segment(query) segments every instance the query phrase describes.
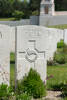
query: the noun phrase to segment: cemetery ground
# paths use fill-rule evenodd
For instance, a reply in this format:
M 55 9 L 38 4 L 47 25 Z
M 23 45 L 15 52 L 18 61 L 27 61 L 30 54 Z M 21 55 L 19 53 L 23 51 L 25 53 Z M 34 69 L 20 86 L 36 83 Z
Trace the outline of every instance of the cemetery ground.
M 62 65 L 50 66 L 47 67 L 48 78 L 50 76 L 51 76 L 47 81 L 47 90 L 50 91 L 62 91 L 60 90 L 64 87 L 62 86 L 67 83 L 67 64 Z M 14 66 L 16 65 L 12 64 L 11 65 L 11 84 L 15 84 L 13 83 L 14 81 Z
M 67 100 L 67 62 L 63 64 L 52 64 L 48 65 L 47 70 L 47 87 L 46 85 L 47 91 L 47 95 L 48 93 L 47 98 L 49 98 L 49 100 L 51 100 L 53 97 L 53 100 L 59 100 L 57 99 L 61 98 L 61 100 Z M 11 62 L 10 60 L 11 64 L 11 84 L 14 84 L 14 78 L 15 80 L 14 75 L 15 60 L 15 54 L 13 53 L 11 53 Z M 60 49 L 59 47 L 57 50 L 59 52 L 63 51 L 62 45 Z M 65 55 L 67 55 L 66 53 Z
M 64 55 L 64 56 L 62 55 L 63 49 L 63 39 L 60 43 L 60 45 L 58 45 L 58 50 L 57 48 L 58 55 L 55 55 L 56 60 L 55 58 L 55 60 L 58 62 L 60 63 L 58 63 L 48 62 L 50 63 L 47 68 L 47 86 L 46 84 L 47 91 L 48 95 L 47 93 L 47 98 L 50 98 L 52 95 L 52 98 L 62 98 L 67 96 L 67 88 L 66 90 L 67 84 L 67 72 L 66 74 L 67 70 L 67 63 L 64 58 L 65 55 L 66 55 L 67 58 L 67 54 Z M 14 85 L 15 77 L 14 78 L 15 74 L 14 76 L 15 70 L 15 54 L 13 53 L 12 52 L 10 58 L 12 59 L 10 60 L 11 66 L 11 76 L 10 74 L 11 78 L 11 85 Z
M 63 84 L 67 83 L 67 63 L 62 65 L 58 65 L 48 66 L 47 69 L 47 73 L 49 78 L 47 80 L 47 89 L 50 90 L 60 90 L 59 86 L 60 88 L 60 84 L 62 84 L 63 82 Z M 11 83 L 14 84 L 13 81 L 14 83 L 14 74 L 15 60 L 13 64 L 11 60 Z M 12 56 L 14 57 L 14 55 L 12 52 L 11 55 Z

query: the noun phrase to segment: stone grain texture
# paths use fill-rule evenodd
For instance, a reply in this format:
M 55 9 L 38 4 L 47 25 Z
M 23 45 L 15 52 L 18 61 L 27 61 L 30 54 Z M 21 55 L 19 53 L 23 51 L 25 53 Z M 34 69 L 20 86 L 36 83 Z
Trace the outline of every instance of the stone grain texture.
M 7 26 L 1 26 L 0 24 L 0 84 L 3 83 L 9 85 L 10 79 L 10 38 L 9 38 L 9 42 L 8 40 L 8 37 L 11 37 L 10 36 L 10 28 Z M 8 35 L 8 33 L 9 33 L 9 34 Z

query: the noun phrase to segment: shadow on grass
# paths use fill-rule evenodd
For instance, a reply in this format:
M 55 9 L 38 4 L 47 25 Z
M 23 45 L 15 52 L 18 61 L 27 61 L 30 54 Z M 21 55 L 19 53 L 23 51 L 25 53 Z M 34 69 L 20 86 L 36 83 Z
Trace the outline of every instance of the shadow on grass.
M 60 83 L 62 84 L 53 85 L 51 86 L 51 90 L 56 91 L 61 91 L 62 92 L 61 97 L 63 98 L 67 97 L 67 84 L 66 84 Z M 66 98 L 66 100 L 67 100 L 67 99 Z
M 62 82 L 61 84 L 57 84 L 53 85 L 50 86 L 53 91 L 62 91 L 62 89 L 64 86 L 64 84 Z
M 10 64 L 15 64 L 15 61 L 10 61 Z

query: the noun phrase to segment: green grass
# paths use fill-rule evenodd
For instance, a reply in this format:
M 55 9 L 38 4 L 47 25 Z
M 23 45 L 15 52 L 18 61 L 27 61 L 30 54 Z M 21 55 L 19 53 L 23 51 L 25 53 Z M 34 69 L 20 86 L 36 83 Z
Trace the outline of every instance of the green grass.
M 13 61 L 15 61 L 15 54 L 12 52 L 10 55 L 10 59 L 11 63 Z
M 56 89 L 59 90 L 62 83 L 65 84 L 63 83 L 67 83 L 67 64 L 64 64 L 64 65 L 50 66 L 47 67 L 47 73 L 48 77 L 53 76 L 47 80 L 47 88 L 48 90 L 52 90 Z M 11 84 L 14 84 L 14 79 L 15 79 L 14 75 L 15 77 L 14 73 L 15 61 L 15 57 L 14 53 L 11 53 L 11 64 L 10 62 L 11 66 L 11 75 L 10 73 L 11 77 Z
M 52 78 L 48 79 L 47 82 L 47 89 L 50 90 L 55 90 L 55 89 L 59 90 L 62 83 L 65 84 L 63 83 L 67 83 L 67 64 L 63 65 L 59 65 L 55 66 L 48 66 L 47 69 L 47 75 L 50 76 L 51 74 Z
M 14 18 L 0 18 L 0 21 L 14 21 L 16 19 Z
M 15 70 L 14 72 L 15 66 L 15 55 L 16 54 L 12 53 L 10 55 L 10 81 L 11 85 L 14 85 L 15 77 Z
M 52 26 L 48 26 L 48 28 L 54 28 L 63 29 L 67 29 L 67 24 L 63 25 L 58 25 Z
M 13 85 L 14 85 L 15 77 L 14 70 L 15 64 L 11 64 L 10 67 L 11 65 L 10 77 L 10 84 Z

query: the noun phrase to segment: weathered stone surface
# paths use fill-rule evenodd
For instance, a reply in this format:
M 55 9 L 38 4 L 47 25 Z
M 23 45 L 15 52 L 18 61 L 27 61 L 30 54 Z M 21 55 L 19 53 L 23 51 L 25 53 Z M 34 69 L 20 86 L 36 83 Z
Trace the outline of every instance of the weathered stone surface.
M 0 85 L 1 83 L 8 84 L 9 85 L 9 82 L 10 82 L 10 38 L 9 38 L 9 40 L 8 40 L 8 37 L 11 37 L 9 36 L 10 34 L 9 32 L 11 31 L 10 31 L 8 26 L 2 26 L 0 25 Z M 9 33 L 9 34 L 8 34 Z
M 39 26 L 35 26 L 31 25 L 33 26 L 27 25 L 29 26 L 18 26 L 17 29 L 17 40 L 16 38 L 17 44 L 17 63 L 16 61 L 17 65 L 17 79 L 19 79 L 23 78 L 23 75 L 24 77 L 26 73 L 28 73 L 31 67 L 34 69 L 36 69 L 39 73 L 40 74 L 43 81 L 46 79 L 46 66 L 47 60 L 53 59 L 54 52 L 56 51 L 57 47 L 57 42 L 59 42 L 62 38 L 63 40 L 63 30 L 48 28 Z
M 64 32 L 64 41 L 66 45 L 67 43 L 67 29 L 65 29 Z
M 10 27 L 11 32 L 10 33 L 10 52 L 15 52 L 15 27 Z
M 2 39 L 8 40 L 8 42 L 10 43 L 9 50 L 10 48 L 10 52 L 15 52 L 15 27 L 11 27 L 7 25 L 1 25 L 0 23 L 0 39 L 4 40 Z M 3 42 L 3 41 L 2 40 L 2 42 Z M 7 46 L 8 48 L 8 45 Z
M 64 33 L 63 35 L 64 31 L 62 30 L 51 28 L 44 27 L 40 26 L 28 25 L 22 26 L 18 26 L 16 29 L 18 30 L 15 30 L 15 27 L 10 27 L 6 25 L 0 25 L 0 73 L 1 79 L 0 83 L 5 83 L 9 84 L 10 76 L 10 52 L 15 52 L 15 37 L 16 37 L 17 37 L 16 40 L 16 44 L 17 42 L 16 47 L 17 45 L 16 49 L 16 53 L 17 61 L 16 59 L 17 67 L 17 79 L 19 79 L 23 78 L 24 75 L 28 73 L 31 67 L 39 72 L 39 74 L 40 74 L 43 81 L 46 80 L 46 66 L 47 60 L 53 59 L 54 52 L 56 51 L 57 47 L 57 42 L 58 42 L 62 39 L 64 38 L 65 41 L 67 41 L 66 36 L 67 31 L 65 30 L 65 36 Z M 15 31 L 16 32 L 16 36 L 15 35 Z
M 48 47 L 46 51 L 47 55 L 47 60 L 49 60 L 53 59 L 54 53 L 56 51 L 57 47 L 57 43 L 62 39 L 63 39 L 63 30 L 62 30 L 51 28 L 47 29 L 49 28 L 46 28 L 48 32 L 48 45 L 47 43 Z M 47 33 L 46 32 L 46 34 L 47 34 Z
M 44 33 L 46 33 L 47 32 L 44 27 L 34 26 L 20 26 L 18 27 L 17 28 L 17 41 L 16 39 L 17 43 L 17 63 L 16 61 L 17 65 L 17 78 L 18 80 L 22 78 L 23 78 L 23 76 L 29 72 L 30 68 L 32 68 L 38 71 L 41 76 L 41 78 L 44 82 L 46 79 L 46 55 L 45 50 L 47 49 L 48 35 Z

